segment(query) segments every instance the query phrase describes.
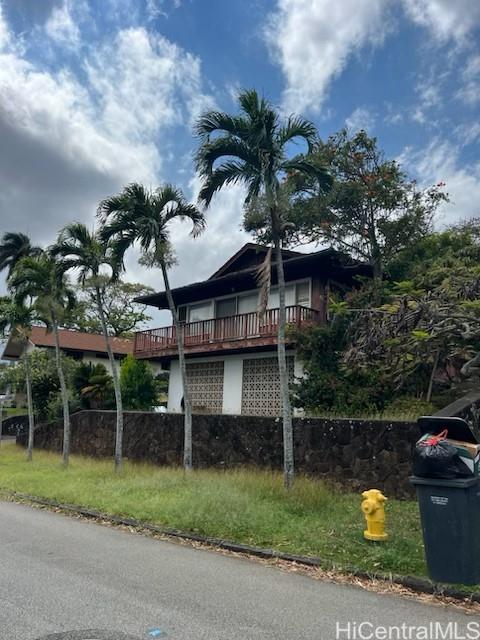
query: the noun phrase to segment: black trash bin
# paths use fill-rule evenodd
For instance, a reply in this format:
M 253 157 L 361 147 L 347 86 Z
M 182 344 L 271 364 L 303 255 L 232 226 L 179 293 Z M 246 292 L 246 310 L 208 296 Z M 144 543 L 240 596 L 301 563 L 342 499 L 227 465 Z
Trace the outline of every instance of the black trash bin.
M 480 584 L 480 477 L 476 476 L 458 479 L 442 479 L 413 476 L 410 480 L 416 488 L 419 504 L 427 566 L 430 576 L 434 581 L 469 585 Z M 425 417 L 418 420 L 419 427 L 422 434 L 429 433 L 435 435 L 447 428 L 450 437 L 469 442 L 478 443 L 466 422 L 459 418 L 445 418 Z
M 470 585 L 480 584 L 480 477 L 474 477 L 465 479 L 445 480 L 414 477 L 410 481 L 415 485 L 418 497 L 426 558 L 429 574 L 433 581 Z

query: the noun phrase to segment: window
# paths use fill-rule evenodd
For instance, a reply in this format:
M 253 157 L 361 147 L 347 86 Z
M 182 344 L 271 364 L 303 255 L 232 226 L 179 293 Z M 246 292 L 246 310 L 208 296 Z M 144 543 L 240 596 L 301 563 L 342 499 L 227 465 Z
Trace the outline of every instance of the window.
M 219 300 L 216 303 L 216 318 L 223 318 L 236 315 L 237 311 L 237 297 L 232 297 Z
M 62 350 L 65 354 L 66 355 L 73 359 L 78 360 L 82 360 L 84 354 L 83 351 L 80 351 L 63 349 Z
M 189 322 L 196 322 L 211 319 L 211 302 L 201 303 L 189 306 Z
M 186 322 L 187 311 L 187 307 L 185 306 L 179 306 L 177 310 L 178 312 L 178 317 L 179 321 L 183 323 Z
M 241 314 L 251 313 L 257 311 L 258 299 L 258 293 L 242 296 L 238 297 L 238 313 Z
M 271 309 L 279 308 L 279 295 L 277 286 L 270 291 L 268 304 L 268 308 Z M 285 302 L 286 306 L 290 306 L 295 305 L 295 289 L 294 285 L 287 285 L 285 291 Z
M 296 305 L 306 307 L 310 307 L 310 284 L 307 280 L 296 284 Z

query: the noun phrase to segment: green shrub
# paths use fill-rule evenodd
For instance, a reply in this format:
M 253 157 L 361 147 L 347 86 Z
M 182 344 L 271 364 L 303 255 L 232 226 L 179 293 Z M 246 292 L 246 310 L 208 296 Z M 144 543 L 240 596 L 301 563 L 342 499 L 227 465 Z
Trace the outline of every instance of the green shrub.
M 361 415 L 378 413 L 392 397 L 392 389 L 383 380 L 376 370 L 353 370 L 344 366 L 342 357 L 346 344 L 344 323 L 339 321 L 331 325 L 316 326 L 297 331 L 295 335 L 299 357 L 303 361 L 305 376 L 295 382 L 293 404 L 315 414 L 328 413 L 350 417 Z
M 30 353 L 29 357 L 32 387 L 32 396 L 35 414 L 40 421 L 48 419 L 49 412 L 49 404 L 53 397 L 60 389 L 54 354 L 53 350 L 41 349 L 35 349 Z M 25 362 L 21 360 L 14 365 L 2 370 L 1 383 L 10 384 L 19 391 L 25 392 Z M 62 354 L 62 362 L 68 387 L 70 386 L 73 373 L 77 365 L 76 361 Z
M 150 366 L 146 361 L 135 359 L 132 355 L 128 355 L 123 361 L 121 367 L 120 376 L 123 405 L 124 409 L 137 410 L 149 410 L 156 404 L 157 396 L 157 387 L 153 372 Z
M 111 376 L 104 365 L 100 363 L 96 364 L 81 362 L 76 368 L 72 378 L 72 384 L 79 398 L 81 408 L 86 409 L 111 409 L 115 408 L 115 400 L 112 375 Z
M 44 418 L 49 422 L 53 422 L 63 418 L 63 405 L 60 391 L 52 391 L 47 398 Z M 73 390 L 68 390 L 69 412 L 71 414 L 81 409 L 80 400 L 77 394 Z

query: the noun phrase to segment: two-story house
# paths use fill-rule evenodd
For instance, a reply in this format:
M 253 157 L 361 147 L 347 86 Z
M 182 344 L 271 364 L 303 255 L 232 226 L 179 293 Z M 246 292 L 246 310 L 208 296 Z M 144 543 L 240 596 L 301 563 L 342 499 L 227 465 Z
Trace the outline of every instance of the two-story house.
M 188 381 L 194 412 L 257 415 L 281 415 L 281 405 L 276 348 L 278 325 L 279 306 L 276 269 L 272 265 L 272 282 L 266 314 L 260 318 L 257 312 L 258 298 L 256 274 L 268 248 L 248 242 L 207 280 L 174 289 L 172 293 L 184 331 L 185 350 Z M 329 289 L 334 288 L 345 291 L 354 286 L 356 275 L 370 276 L 369 266 L 354 262 L 332 248 L 307 254 L 287 250 L 283 251 L 286 286 L 287 323 L 295 328 L 327 321 Z M 134 354 L 136 358 L 156 359 L 164 369 L 170 369 L 168 403 L 168 411 L 182 412 L 182 388 L 178 360 L 175 327 L 170 326 L 135 333 Z M 300 377 L 303 372 L 302 363 L 296 355 L 294 341 L 290 338 L 287 347 L 287 363 L 291 378 Z M 168 309 L 166 294 L 162 292 L 142 297 L 141 302 L 162 309 Z

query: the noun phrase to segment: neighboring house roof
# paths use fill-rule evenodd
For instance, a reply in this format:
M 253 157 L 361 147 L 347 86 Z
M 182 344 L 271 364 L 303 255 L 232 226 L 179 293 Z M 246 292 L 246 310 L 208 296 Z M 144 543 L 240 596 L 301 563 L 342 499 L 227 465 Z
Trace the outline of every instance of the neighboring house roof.
M 293 256 L 284 258 L 284 270 L 286 280 L 292 280 L 315 276 L 326 281 L 332 280 L 352 286 L 355 276 L 371 277 L 372 271 L 370 266 L 353 260 L 344 254 L 331 248 L 307 254 L 292 252 Z M 256 275 L 258 264 L 236 271 L 230 271 L 231 266 L 226 263 L 223 267 L 207 280 L 174 289 L 172 293 L 175 303 L 179 305 L 195 302 L 217 296 L 227 295 L 251 289 L 257 288 Z M 160 292 L 137 298 L 137 301 L 163 309 L 168 309 L 168 303 L 165 292 Z M 277 282 L 275 265 L 272 264 L 272 286 Z M 227 264 L 226 273 L 220 276 L 216 275 L 224 269 Z
M 260 265 L 263 261 L 269 248 L 265 246 L 254 243 L 246 243 L 243 247 L 224 263 L 209 279 L 210 280 L 251 267 Z M 304 255 L 299 252 L 283 249 L 282 251 L 283 259 L 286 260 L 293 257 Z
M 59 342 L 61 350 L 74 351 L 106 353 L 106 347 L 103 335 L 64 329 L 59 329 Z M 32 344 L 38 347 L 55 347 L 55 342 L 53 332 L 48 333 L 45 327 L 33 326 L 29 339 Z M 110 337 L 109 341 L 114 354 L 123 355 L 133 353 L 133 339 Z M 21 340 L 12 333 L 8 340 L 3 353 L 3 358 L 18 358 L 23 351 L 23 345 Z

